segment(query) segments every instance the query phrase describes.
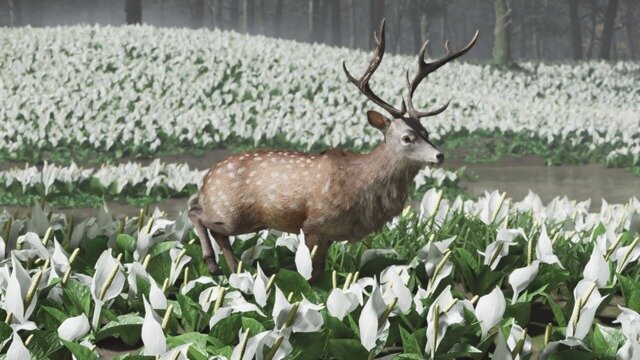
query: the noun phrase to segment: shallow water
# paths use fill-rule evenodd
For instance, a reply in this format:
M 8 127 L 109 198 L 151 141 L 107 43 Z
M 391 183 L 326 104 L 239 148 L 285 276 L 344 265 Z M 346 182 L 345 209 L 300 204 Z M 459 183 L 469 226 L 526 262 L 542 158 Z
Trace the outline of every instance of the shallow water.
M 599 164 L 551 166 L 546 166 L 541 158 L 534 156 L 525 157 L 505 157 L 494 163 L 465 163 L 455 158 L 446 162 L 446 168 L 453 170 L 465 165 L 466 172 L 472 179 L 463 178 L 459 185 L 473 196 L 480 196 L 486 191 L 498 190 L 507 192 L 507 196 L 517 201 L 524 198 L 529 190 L 536 192 L 545 204 L 557 196 L 566 195 L 569 199 L 581 201 L 591 198 L 591 211 L 599 211 L 603 199 L 610 203 L 626 203 L 631 196 L 640 197 L 640 177 L 620 168 L 607 168 Z M 230 155 L 228 150 L 209 150 L 202 156 L 181 155 L 161 157 L 163 162 L 187 162 L 193 168 L 204 169 Z M 168 199 L 157 205 L 161 210 L 166 211 L 170 217 L 186 209 L 187 198 L 182 199 Z M 139 213 L 139 208 L 123 204 L 110 204 L 109 206 L 113 213 L 119 216 L 134 216 Z M 82 218 L 97 214 L 98 209 L 58 209 L 77 218 Z M 27 212 L 28 208 L 5 207 L 10 212 L 17 210 Z M 152 160 L 139 160 L 144 164 Z M 410 204 L 414 206 L 420 203 L 415 201 Z M 25 166 L 14 162 L 13 166 Z M 4 163 L 5 167 L 11 167 Z M 125 158 L 122 162 L 129 160 Z
M 476 178 L 472 180 L 463 179 L 459 184 L 474 196 L 482 195 L 484 191 L 506 191 L 508 197 L 520 200 L 526 196 L 529 190 L 537 193 L 545 204 L 557 196 L 566 195 L 569 199 L 581 201 L 591 199 L 591 211 L 599 211 L 603 199 L 610 203 L 626 203 L 632 196 L 640 197 L 640 177 L 620 168 L 608 168 L 598 164 L 551 166 L 546 166 L 541 159 L 533 157 L 503 159 L 496 163 L 486 164 L 465 164 L 468 173 Z

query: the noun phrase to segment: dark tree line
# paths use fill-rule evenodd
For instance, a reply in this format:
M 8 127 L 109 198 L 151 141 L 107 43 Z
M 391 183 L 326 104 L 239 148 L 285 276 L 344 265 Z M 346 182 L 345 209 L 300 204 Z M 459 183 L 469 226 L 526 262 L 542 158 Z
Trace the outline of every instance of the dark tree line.
M 387 18 L 388 52 L 415 53 L 426 38 L 431 40 L 430 55 L 440 55 L 443 50 L 440 44 L 450 38 L 454 48 L 468 41 L 476 29 L 480 29 L 481 40 L 470 56 L 479 59 L 490 59 L 498 65 L 509 66 L 522 59 L 547 60 L 573 59 L 636 60 L 640 58 L 638 46 L 640 2 L 636 0 L 118 0 L 0 0 L 0 26 L 42 26 L 83 23 L 118 24 L 149 24 L 160 26 L 219 28 L 223 29 L 339 46 L 369 48 L 373 41 L 373 31 L 377 29 L 382 18 Z

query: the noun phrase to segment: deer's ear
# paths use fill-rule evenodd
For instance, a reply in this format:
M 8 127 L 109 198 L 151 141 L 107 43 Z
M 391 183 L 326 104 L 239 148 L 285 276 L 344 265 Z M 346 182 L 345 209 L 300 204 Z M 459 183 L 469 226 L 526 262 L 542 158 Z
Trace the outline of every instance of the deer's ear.
M 384 130 L 391 122 L 388 118 L 376 111 L 372 110 L 371 110 L 367 112 L 368 121 L 370 125 L 380 130 Z

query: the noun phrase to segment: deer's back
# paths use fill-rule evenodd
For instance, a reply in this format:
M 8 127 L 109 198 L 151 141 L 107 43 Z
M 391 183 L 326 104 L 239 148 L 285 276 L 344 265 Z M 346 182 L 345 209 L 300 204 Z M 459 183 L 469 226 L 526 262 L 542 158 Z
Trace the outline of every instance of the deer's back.
M 224 223 L 226 232 L 233 234 L 244 233 L 263 228 L 270 228 L 290 232 L 298 232 L 309 213 L 309 201 L 320 184 L 326 181 L 322 174 L 326 159 L 316 154 L 308 154 L 291 151 L 265 150 L 255 150 L 234 155 L 213 166 L 205 177 L 201 188 L 200 203 L 209 222 Z

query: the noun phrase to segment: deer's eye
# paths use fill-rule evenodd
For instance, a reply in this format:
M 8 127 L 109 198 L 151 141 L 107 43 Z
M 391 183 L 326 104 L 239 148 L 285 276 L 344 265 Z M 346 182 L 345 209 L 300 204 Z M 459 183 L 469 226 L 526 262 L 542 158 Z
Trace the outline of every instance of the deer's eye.
M 408 144 L 412 143 L 413 141 L 411 137 L 407 135 L 403 136 L 402 139 L 403 143 Z

